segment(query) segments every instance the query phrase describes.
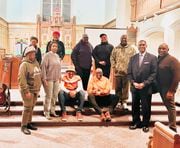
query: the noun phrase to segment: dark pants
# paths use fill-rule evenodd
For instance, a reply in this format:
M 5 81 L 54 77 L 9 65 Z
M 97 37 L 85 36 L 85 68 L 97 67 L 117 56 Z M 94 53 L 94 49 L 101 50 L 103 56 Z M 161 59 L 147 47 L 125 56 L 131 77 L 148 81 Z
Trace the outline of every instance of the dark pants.
M 79 104 L 78 105 L 77 111 L 82 111 L 84 103 L 85 93 L 83 91 L 79 91 L 76 95 L 75 98 L 71 98 L 68 93 L 65 92 L 61 90 L 58 95 L 58 98 L 60 106 L 62 112 L 65 112 L 66 110 L 65 104 L 67 100 L 68 101 L 75 104 Z
M 111 95 L 103 96 L 94 96 L 93 94 L 89 94 L 88 96 L 88 100 L 89 102 L 93 107 L 98 114 L 101 114 L 102 112 L 102 111 L 101 107 L 108 106 L 109 108 L 110 113 L 112 114 L 112 113 L 118 102 L 118 97 L 115 95 L 109 94 Z
M 141 90 L 137 90 L 134 92 L 132 92 L 132 110 L 133 124 L 141 124 L 140 113 L 140 103 L 141 101 L 142 110 L 142 114 L 143 118 L 142 122 L 142 126 L 144 126 L 148 127 L 149 125 L 150 118 L 151 114 L 151 101 L 152 95 L 149 95 L 148 93 Z
M 162 90 L 162 88 L 158 91 L 160 91 L 160 95 L 164 103 L 164 104 L 168 111 L 169 126 L 169 127 L 175 129 L 176 129 L 176 114 L 175 103 L 174 98 L 172 99 L 168 99 L 166 98 L 166 94 L 168 90 L 168 88 L 163 88 Z
M 85 90 L 87 90 L 87 87 L 89 79 L 91 69 L 78 68 L 80 69 L 76 70 L 77 74 L 81 77 L 83 86 L 84 91 Z

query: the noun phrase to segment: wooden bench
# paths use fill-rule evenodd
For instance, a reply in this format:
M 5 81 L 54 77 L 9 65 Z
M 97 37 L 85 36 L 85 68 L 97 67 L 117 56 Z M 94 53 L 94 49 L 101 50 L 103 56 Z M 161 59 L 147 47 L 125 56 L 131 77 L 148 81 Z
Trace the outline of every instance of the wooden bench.
M 153 135 L 152 139 L 151 139 L 148 147 L 151 148 L 180 148 L 180 135 L 177 133 L 176 133 L 163 124 L 159 122 L 157 122 L 156 121 L 155 126 L 153 129 Z

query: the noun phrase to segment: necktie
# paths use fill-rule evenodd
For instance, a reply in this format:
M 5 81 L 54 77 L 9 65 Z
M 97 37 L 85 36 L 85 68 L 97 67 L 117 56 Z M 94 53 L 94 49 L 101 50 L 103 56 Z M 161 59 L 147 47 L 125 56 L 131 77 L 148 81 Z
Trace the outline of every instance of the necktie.
M 143 60 L 143 55 L 141 53 L 139 56 L 139 66 L 140 68 Z

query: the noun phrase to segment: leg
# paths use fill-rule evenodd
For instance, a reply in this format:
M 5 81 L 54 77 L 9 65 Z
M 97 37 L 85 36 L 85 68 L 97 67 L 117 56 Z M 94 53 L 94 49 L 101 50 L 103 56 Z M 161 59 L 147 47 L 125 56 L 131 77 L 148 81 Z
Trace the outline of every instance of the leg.
M 84 90 L 87 90 L 87 87 L 89 79 L 90 73 L 90 69 L 82 69 L 82 78 L 81 76 Z
M 79 102 L 77 111 L 81 111 L 80 112 L 82 111 L 85 99 L 85 95 L 84 91 L 79 91 L 77 94 L 76 99 L 77 97 Z
M 151 114 L 151 101 L 152 95 L 142 94 L 141 97 L 142 112 L 143 118 L 143 122 L 142 123 L 143 127 L 149 127 L 150 118 Z
M 121 97 L 122 104 L 126 103 L 127 105 L 127 101 L 129 96 L 129 82 L 127 76 L 123 76 L 122 79 L 122 99 Z M 127 108 L 127 107 L 126 106 L 126 108 Z
M 102 110 L 97 103 L 96 100 L 95 96 L 93 94 L 89 94 L 88 96 L 88 100 L 90 104 L 91 104 L 98 114 L 102 114 L 103 113 Z
M 141 125 L 139 124 L 141 124 L 140 115 L 140 97 L 139 92 L 132 92 L 132 112 L 133 124 Z
M 122 86 L 121 77 L 120 76 L 116 76 L 115 79 L 115 93 L 118 97 L 120 102 L 122 99 Z
M 50 113 L 51 113 L 55 116 L 57 116 L 55 112 L 57 97 L 58 99 L 59 87 L 59 81 L 55 81 L 57 82 L 53 82 L 53 93 L 51 103 Z
M 44 102 L 44 115 L 48 117 L 50 116 L 50 108 L 52 96 L 53 90 L 53 82 L 49 81 L 47 82 L 47 86 L 44 86 L 44 89 L 46 94 Z
M 168 115 L 169 125 L 170 128 L 176 131 L 176 114 L 175 103 L 174 98 L 172 99 L 168 99 L 164 96 L 166 96 L 166 92 L 160 92 L 161 97 L 164 103 L 164 104 L 166 107 L 168 111 Z
M 110 94 L 108 98 L 109 98 L 109 102 L 110 102 L 109 108 L 110 114 L 112 114 L 114 110 L 114 109 L 116 106 L 119 100 L 118 96 L 116 95 Z
M 65 105 L 66 99 L 67 101 L 69 97 L 67 93 L 61 90 L 60 91 L 58 95 L 58 98 L 60 106 L 62 112 L 66 112 L 66 108 Z

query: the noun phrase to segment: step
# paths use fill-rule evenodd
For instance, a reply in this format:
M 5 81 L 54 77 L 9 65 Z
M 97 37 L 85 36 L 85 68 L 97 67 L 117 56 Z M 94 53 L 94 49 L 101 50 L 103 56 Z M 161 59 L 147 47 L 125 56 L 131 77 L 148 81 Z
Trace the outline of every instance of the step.
M 52 120 L 47 120 L 44 116 L 38 115 L 34 115 L 33 118 L 33 123 L 37 126 L 77 126 L 128 126 L 130 123 L 132 118 L 128 115 L 116 116 L 112 116 L 112 121 L 110 122 L 101 122 L 99 118 L 99 115 L 94 114 L 94 115 L 89 116 L 85 116 L 85 114 L 82 122 L 77 121 L 76 117 L 71 115 L 69 115 L 68 120 L 67 122 L 62 122 L 60 117 L 52 118 Z M 0 121 L 0 127 L 16 127 L 21 125 L 21 118 L 22 118 L 20 115 L 16 116 L 11 115 L 13 116 L 1 116 Z M 152 115 L 150 125 L 153 126 L 156 121 L 159 121 L 167 125 L 168 125 L 168 119 L 167 115 Z M 180 117 L 177 117 L 177 125 L 180 125 Z

